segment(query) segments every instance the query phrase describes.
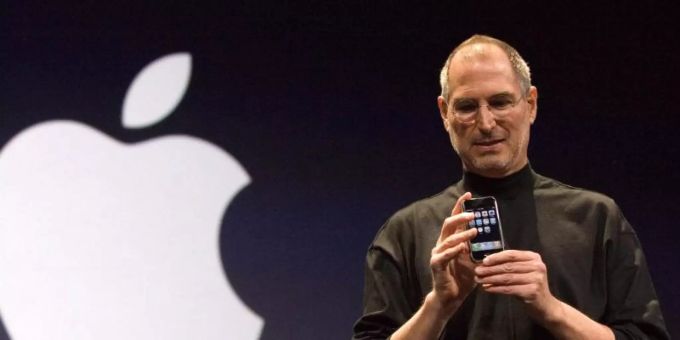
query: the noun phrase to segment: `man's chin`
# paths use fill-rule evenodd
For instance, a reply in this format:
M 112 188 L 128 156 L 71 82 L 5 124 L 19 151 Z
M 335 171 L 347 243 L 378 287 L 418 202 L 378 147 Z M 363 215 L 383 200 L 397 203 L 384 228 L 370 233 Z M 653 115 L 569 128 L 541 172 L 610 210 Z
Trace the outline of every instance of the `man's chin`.
M 478 157 L 472 162 L 470 167 L 468 164 L 468 171 L 476 173 L 484 176 L 491 177 L 499 177 L 503 176 L 507 174 L 509 170 L 509 164 L 508 160 L 504 159 L 495 155 L 489 155 L 485 156 Z

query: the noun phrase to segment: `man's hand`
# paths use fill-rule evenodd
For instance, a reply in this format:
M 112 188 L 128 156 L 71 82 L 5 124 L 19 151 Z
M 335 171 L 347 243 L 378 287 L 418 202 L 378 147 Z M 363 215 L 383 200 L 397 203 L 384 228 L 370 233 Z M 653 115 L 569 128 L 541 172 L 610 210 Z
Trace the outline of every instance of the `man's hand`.
M 549 289 L 547 269 L 539 254 L 529 251 L 508 250 L 487 256 L 481 264 L 475 268 L 476 280 L 486 292 L 516 296 L 524 302 L 529 315 L 545 327 L 558 339 L 614 339 L 613 331 L 608 327 L 593 320 L 581 312 L 554 297 Z
M 473 213 L 462 213 L 462 203 L 471 198 L 471 193 L 466 193 L 459 198 L 454 207 L 451 216 L 445 219 L 436 245 L 432 251 L 430 265 L 433 277 L 433 289 L 431 296 L 435 303 L 447 313 L 453 313 L 472 290 L 475 286 L 474 277 L 474 265 L 469 256 L 468 241 L 477 235 L 476 228 L 467 229 L 468 222 L 473 219 Z
M 431 253 L 430 265 L 433 278 L 433 290 L 428 293 L 422 306 L 408 321 L 392 334 L 391 339 L 396 340 L 425 339 L 438 339 L 451 316 L 456 312 L 475 285 L 474 278 L 474 265 L 470 259 L 467 242 L 477 234 L 477 228 L 466 230 L 468 222 L 473 219 L 473 213 L 462 213 L 462 203 L 472 197 L 468 191 L 458 199 L 452 211 L 451 216 L 445 219 L 437 242 Z
M 503 294 L 514 296 L 525 302 L 529 313 L 540 322 L 550 320 L 560 311 L 560 303 L 549 291 L 547 269 L 539 254 L 530 251 L 506 250 L 486 257 L 481 264 L 475 268 L 476 280 L 486 292 Z
M 462 213 L 462 203 L 471 198 L 471 193 L 466 193 L 458 199 L 451 216 L 444 221 L 438 241 L 432 252 L 430 264 L 433 277 L 433 290 L 426 296 L 424 305 L 390 337 L 395 340 L 418 339 L 438 339 L 447 322 L 478 283 L 488 292 L 515 296 L 526 303 L 527 311 L 536 321 L 544 326 L 558 339 L 599 339 L 614 340 L 614 334 L 610 328 L 596 322 L 577 310 L 554 297 L 549 290 L 546 267 L 539 255 L 529 251 L 507 250 L 486 257 L 481 265 L 474 265 L 470 258 L 467 242 L 477 235 L 476 228 L 467 229 L 467 223 L 474 218 L 472 213 Z

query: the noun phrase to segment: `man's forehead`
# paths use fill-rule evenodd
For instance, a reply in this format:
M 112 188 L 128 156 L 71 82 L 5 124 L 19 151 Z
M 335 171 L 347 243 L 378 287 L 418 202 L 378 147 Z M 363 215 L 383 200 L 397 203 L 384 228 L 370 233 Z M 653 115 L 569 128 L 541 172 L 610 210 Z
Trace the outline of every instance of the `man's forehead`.
M 499 76 L 514 85 L 516 77 L 508 57 L 504 50 L 494 44 L 486 43 L 475 43 L 463 47 L 454 55 L 449 67 L 449 83 L 455 88 L 472 80 L 479 81 L 485 79 L 495 82 L 499 80 Z
M 511 66 L 507 54 L 500 47 L 490 43 L 474 43 L 463 47 L 454 55 L 450 64 L 453 69 L 462 64 L 491 63 L 507 64 L 507 66 Z

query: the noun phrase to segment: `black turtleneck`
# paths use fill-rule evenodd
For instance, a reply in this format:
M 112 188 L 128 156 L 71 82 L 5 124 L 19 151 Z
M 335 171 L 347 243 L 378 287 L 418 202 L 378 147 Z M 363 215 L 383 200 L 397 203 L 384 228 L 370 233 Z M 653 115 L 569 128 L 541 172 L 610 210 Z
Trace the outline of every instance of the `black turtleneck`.
M 432 289 L 430 262 L 431 252 L 436 243 L 443 222 L 460 196 L 469 191 L 475 196 L 494 196 L 498 203 L 507 248 L 538 252 L 547 268 L 550 291 L 555 297 L 579 310 L 589 317 L 612 328 L 618 339 L 668 339 L 660 309 L 639 243 L 632 228 L 613 201 L 604 195 L 569 186 L 537 174 L 527 165 L 518 172 L 501 179 L 487 178 L 471 173 L 465 173 L 462 180 L 437 195 L 416 202 L 394 214 L 381 228 L 370 247 L 366 258 L 363 314 L 354 327 L 354 340 L 386 339 L 419 309 L 425 297 Z M 527 315 L 523 302 L 511 296 L 487 293 L 478 288 L 472 292 L 449 322 L 441 339 L 494 339 L 553 339 L 552 335 Z
M 533 188 L 534 180 L 533 172 L 529 164 L 527 164 L 517 172 L 502 178 L 494 178 L 486 177 L 470 172 L 464 172 L 463 179 L 460 183 L 465 190 L 482 195 L 493 195 L 497 198 L 510 199 L 516 198 L 522 191 L 529 191 Z

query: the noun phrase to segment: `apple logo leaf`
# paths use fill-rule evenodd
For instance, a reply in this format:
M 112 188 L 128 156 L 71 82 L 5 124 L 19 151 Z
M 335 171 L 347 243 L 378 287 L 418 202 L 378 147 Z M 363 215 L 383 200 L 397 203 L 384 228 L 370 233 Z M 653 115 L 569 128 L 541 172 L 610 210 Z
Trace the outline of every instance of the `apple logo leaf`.
M 122 118 L 122 123 L 125 128 L 134 129 L 145 128 L 161 121 L 172 113 L 183 97 L 188 87 L 191 73 L 191 54 L 184 52 L 180 52 L 167 55 L 157 59 L 149 64 L 139 72 L 128 89 L 123 103 Z

